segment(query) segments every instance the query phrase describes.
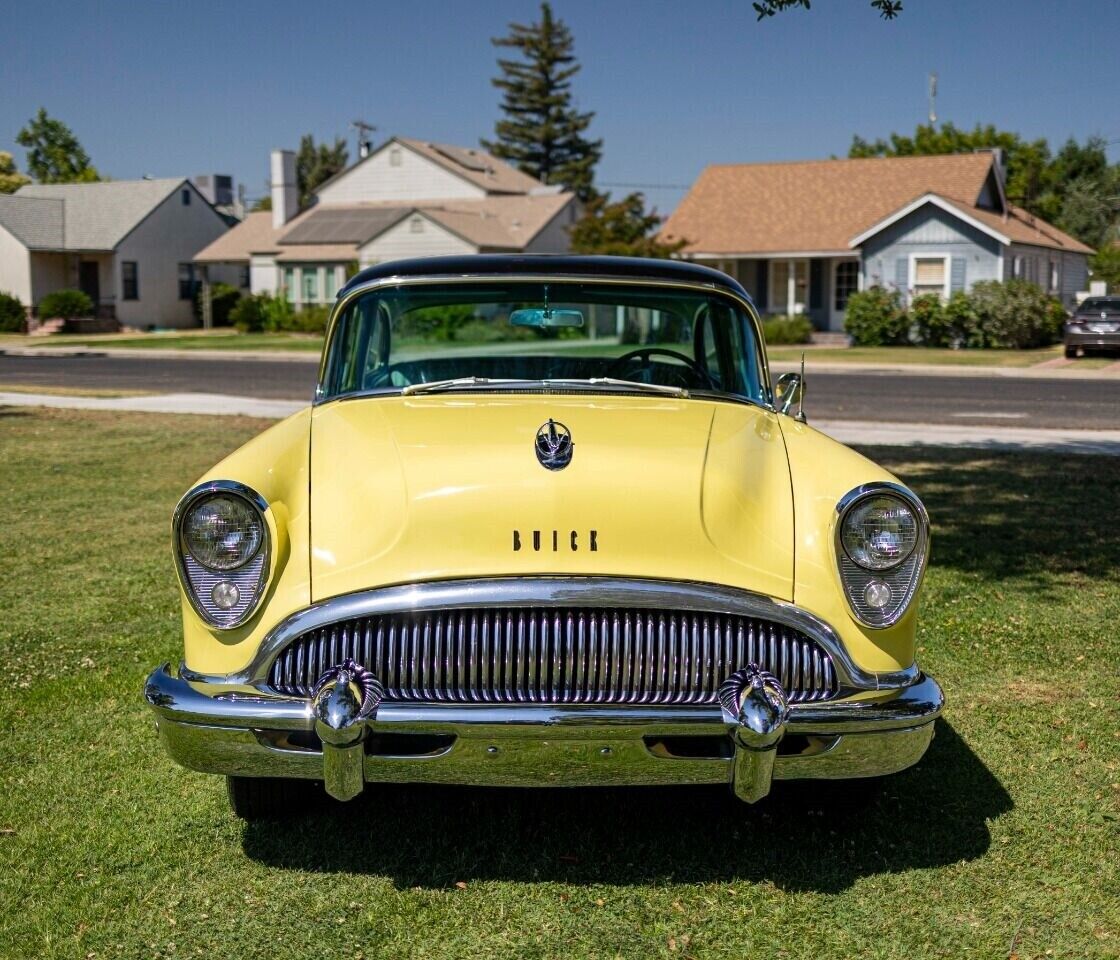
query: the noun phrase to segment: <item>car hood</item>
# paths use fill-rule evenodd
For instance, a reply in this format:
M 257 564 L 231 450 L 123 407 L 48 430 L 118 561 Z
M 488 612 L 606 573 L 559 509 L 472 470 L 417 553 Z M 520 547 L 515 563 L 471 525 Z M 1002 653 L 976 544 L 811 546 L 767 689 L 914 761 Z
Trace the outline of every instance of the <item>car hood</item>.
M 794 523 L 786 448 L 774 413 L 747 404 L 639 396 L 444 394 L 439 396 L 354 398 L 319 405 L 313 412 L 311 430 L 311 579 L 313 600 L 386 585 L 450 578 L 557 575 L 604 575 L 702 581 L 736 586 L 792 600 Z M 574 442 L 571 463 L 559 471 L 543 468 L 534 449 L 537 431 L 551 419 L 566 425 Z

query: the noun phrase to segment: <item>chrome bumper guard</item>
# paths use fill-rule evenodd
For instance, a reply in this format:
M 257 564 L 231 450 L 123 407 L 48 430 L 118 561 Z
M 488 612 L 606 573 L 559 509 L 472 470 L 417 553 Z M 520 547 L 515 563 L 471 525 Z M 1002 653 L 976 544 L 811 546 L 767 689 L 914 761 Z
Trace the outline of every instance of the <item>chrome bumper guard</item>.
M 445 704 L 384 701 L 378 679 L 358 665 L 347 661 L 326 672 L 310 699 L 281 695 L 256 686 L 182 677 L 167 664 L 152 672 L 144 696 L 155 712 L 161 738 L 172 757 L 188 769 L 229 775 L 294 777 L 321 780 L 330 794 L 345 801 L 359 794 L 367 782 L 418 782 L 524 786 L 730 783 L 737 797 L 752 803 L 768 794 L 772 779 L 867 777 L 893 773 L 915 764 L 926 751 L 943 704 L 943 692 L 932 678 L 919 674 L 909 686 L 820 703 L 790 704 L 776 677 L 754 666 L 735 672 L 720 686 L 720 705 L 671 706 L 527 704 Z M 421 747 L 402 749 L 397 735 L 415 739 Z M 706 737 L 715 750 L 688 749 Z

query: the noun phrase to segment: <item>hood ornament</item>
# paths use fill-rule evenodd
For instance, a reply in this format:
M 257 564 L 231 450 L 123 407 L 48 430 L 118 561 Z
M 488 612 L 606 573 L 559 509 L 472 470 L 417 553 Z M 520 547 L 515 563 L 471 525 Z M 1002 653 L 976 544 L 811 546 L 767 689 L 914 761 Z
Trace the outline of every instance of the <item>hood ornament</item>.
M 547 423 L 541 426 L 536 433 L 534 446 L 537 458 L 546 469 L 557 470 L 565 468 L 572 460 L 574 445 L 569 429 L 562 423 L 550 419 Z

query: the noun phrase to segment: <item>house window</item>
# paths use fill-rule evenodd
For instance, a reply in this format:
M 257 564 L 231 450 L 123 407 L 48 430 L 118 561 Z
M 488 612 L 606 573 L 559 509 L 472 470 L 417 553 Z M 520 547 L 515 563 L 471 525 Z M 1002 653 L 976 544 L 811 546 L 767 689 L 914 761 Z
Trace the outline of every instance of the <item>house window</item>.
M 313 267 L 305 267 L 301 269 L 302 281 L 302 301 L 305 303 L 313 303 L 319 300 L 318 268 Z
M 910 263 L 910 288 L 914 297 L 931 293 L 947 299 L 949 294 L 949 257 L 945 255 L 932 255 L 928 256 L 912 255 Z
M 402 165 L 402 150 L 400 146 L 395 145 L 390 148 L 389 155 L 389 162 L 391 166 L 398 167 Z
M 181 202 L 183 206 L 189 206 L 191 202 L 191 194 L 189 188 L 183 188 L 181 191 Z
M 250 286 L 250 268 L 248 264 L 244 264 L 239 267 L 239 287 L 243 289 L 248 289 Z
M 842 261 L 837 264 L 835 272 L 834 295 L 834 309 L 838 312 L 844 311 L 849 297 L 858 290 L 859 272 L 859 261 Z
M 410 232 L 415 234 L 422 233 L 424 230 L 423 218 L 416 216 L 410 220 Z
M 803 312 L 808 302 L 808 261 L 802 260 L 791 261 L 781 260 L 770 261 L 770 275 L 769 294 L 770 308 L 772 312 L 784 314 L 795 314 Z
M 337 289 L 337 272 L 338 268 L 334 265 L 328 265 L 325 269 L 325 276 L 324 299 L 329 302 L 334 299 Z
M 179 300 L 192 300 L 196 297 L 200 283 L 196 278 L 193 263 L 178 263 L 178 276 Z
M 138 275 L 137 262 L 133 261 L 122 261 L 122 298 L 125 300 L 138 300 Z

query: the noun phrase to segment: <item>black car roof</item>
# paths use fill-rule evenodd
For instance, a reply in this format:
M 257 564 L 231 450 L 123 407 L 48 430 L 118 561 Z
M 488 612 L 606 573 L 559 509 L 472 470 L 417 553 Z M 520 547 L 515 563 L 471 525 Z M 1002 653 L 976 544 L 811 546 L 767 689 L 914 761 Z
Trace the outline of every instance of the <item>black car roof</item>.
M 602 256 L 534 255 L 509 255 L 484 254 L 479 255 L 421 258 L 386 262 L 360 270 L 339 292 L 339 297 L 357 286 L 370 281 L 394 277 L 445 276 L 449 277 L 491 275 L 498 276 L 547 274 L 565 277 L 599 277 L 623 280 L 665 280 L 704 284 L 724 289 L 741 297 L 750 299 L 743 287 L 731 277 L 719 271 L 693 263 L 673 260 Z

